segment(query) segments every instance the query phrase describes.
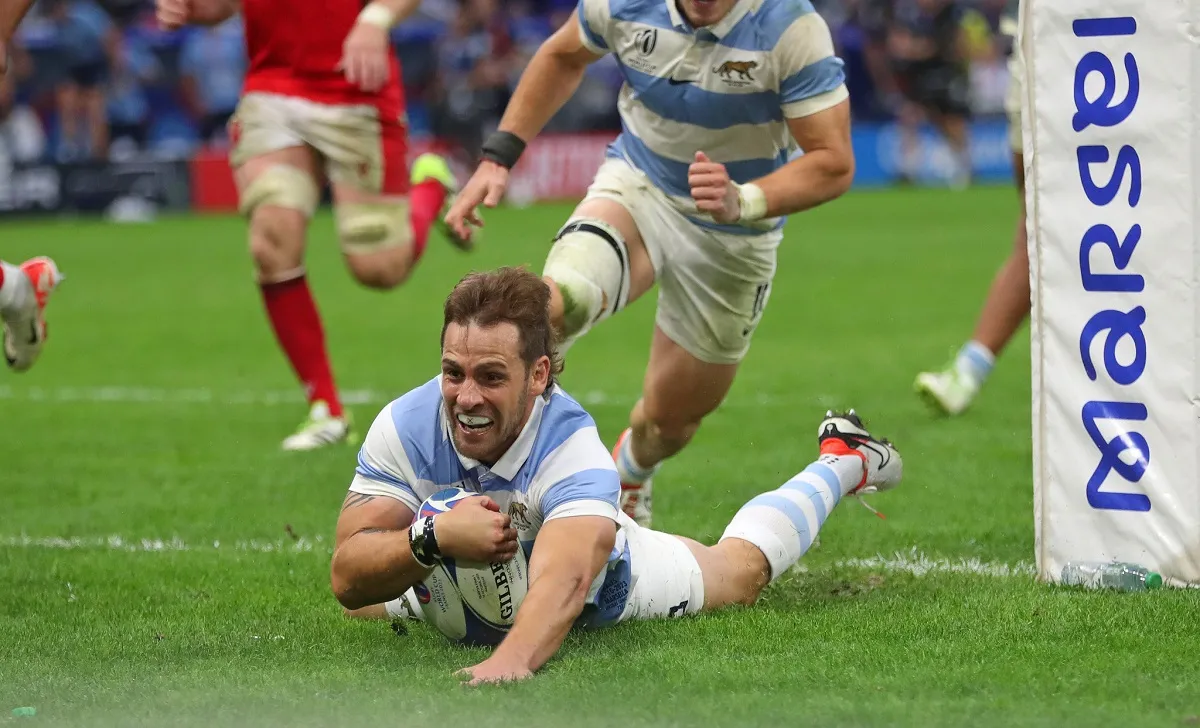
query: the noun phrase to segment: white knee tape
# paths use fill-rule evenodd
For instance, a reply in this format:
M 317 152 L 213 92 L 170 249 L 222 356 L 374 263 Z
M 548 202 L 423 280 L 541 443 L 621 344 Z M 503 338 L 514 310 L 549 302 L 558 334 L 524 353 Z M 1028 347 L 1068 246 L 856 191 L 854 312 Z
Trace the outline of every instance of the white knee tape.
M 242 192 L 239 207 L 243 215 L 250 216 L 259 205 L 273 205 L 301 211 L 306 217 L 311 217 L 319 203 L 320 191 L 316 183 L 307 172 L 286 164 L 276 164 L 262 171 Z
M 566 348 L 601 320 L 622 309 L 628 303 L 630 280 L 629 254 L 625 240 L 615 228 L 599 220 L 572 220 L 559 231 L 542 273 L 555 281 L 563 298 L 564 306 L 564 341 L 560 344 L 559 353 L 565 353 Z

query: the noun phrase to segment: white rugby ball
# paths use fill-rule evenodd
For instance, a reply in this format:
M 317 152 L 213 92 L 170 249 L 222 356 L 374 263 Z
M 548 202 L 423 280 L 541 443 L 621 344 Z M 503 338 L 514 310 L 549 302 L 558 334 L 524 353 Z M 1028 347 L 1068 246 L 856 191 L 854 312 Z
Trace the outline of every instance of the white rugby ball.
M 527 559 L 522 549 L 518 549 L 516 555 L 507 562 L 496 564 L 481 564 L 457 561 L 450 557 L 441 557 L 425 580 L 415 585 L 414 590 L 426 621 L 451 640 L 465 644 L 494 646 L 502 640 L 514 622 L 517 609 L 527 593 L 528 585 Z M 448 511 L 464 500 L 479 495 L 457 488 L 449 488 L 436 492 L 422 504 L 415 518 L 419 519 Z

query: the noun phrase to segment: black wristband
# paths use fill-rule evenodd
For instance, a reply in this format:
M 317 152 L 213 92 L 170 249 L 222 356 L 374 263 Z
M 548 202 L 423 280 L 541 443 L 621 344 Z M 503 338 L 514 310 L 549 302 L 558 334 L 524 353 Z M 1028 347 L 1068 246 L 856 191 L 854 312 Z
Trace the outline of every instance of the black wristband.
M 409 543 L 414 559 L 419 564 L 427 568 L 431 568 L 436 565 L 440 552 L 436 540 L 434 529 L 434 516 L 429 516 L 411 524 L 409 531 Z
M 501 131 L 496 131 L 491 134 L 482 146 L 482 157 L 508 169 L 516 165 L 527 144 L 513 133 Z

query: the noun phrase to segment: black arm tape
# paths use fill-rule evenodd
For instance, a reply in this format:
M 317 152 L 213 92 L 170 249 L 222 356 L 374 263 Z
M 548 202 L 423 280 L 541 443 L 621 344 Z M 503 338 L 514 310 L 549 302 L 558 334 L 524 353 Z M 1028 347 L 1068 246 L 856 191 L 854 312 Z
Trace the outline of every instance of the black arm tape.
M 414 559 L 419 564 L 427 568 L 431 568 L 435 565 L 440 554 L 440 550 L 437 544 L 434 532 L 434 516 L 428 516 L 409 527 L 409 543 Z M 418 538 L 417 533 L 422 534 Z
M 515 166 L 526 147 L 526 143 L 514 134 L 502 131 L 496 131 L 491 134 L 482 146 L 482 157 L 506 168 L 510 169 Z

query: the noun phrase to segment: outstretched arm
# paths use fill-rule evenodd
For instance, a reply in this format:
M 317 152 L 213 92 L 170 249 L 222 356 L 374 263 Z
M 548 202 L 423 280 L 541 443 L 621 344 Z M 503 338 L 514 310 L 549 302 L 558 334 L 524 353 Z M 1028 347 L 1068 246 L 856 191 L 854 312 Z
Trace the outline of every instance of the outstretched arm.
M 616 524 L 611 518 L 596 516 L 576 516 L 550 520 L 538 533 L 530 563 L 530 586 L 509 633 L 488 659 L 464 672 L 472 678 L 471 684 L 520 679 L 530 676 L 555 654 L 584 607 L 590 586 L 607 561 L 615 542 Z

